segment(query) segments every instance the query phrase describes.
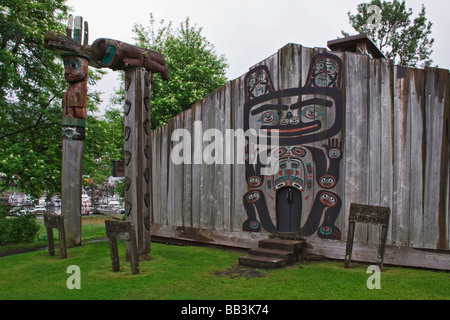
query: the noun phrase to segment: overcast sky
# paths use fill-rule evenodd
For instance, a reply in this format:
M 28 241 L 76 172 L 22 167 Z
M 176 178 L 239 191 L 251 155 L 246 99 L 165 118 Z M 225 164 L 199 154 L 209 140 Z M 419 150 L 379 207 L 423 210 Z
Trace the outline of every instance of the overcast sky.
M 246 73 L 250 67 L 273 54 L 279 49 L 288 43 L 300 44 L 306 47 L 326 47 L 327 41 L 341 37 L 341 29 L 354 34 L 353 28 L 349 24 L 347 12 L 356 13 L 356 6 L 365 0 L 307 0 L 179 0 L 130 0 L 126 1 L 96 0 L 68 0 L 67 4 L 72 8 L 72 14 L 82 16 L 89 24 L 89 44 L 98 38 L 111 38 L 134 44 L 132 28 L 136 24 L 149 25 L 149 16 L 151 12 L 158 23 L 162 19 L 173 22 L 174 27 L 185 21 L 186 17 L 190 18 L 191 23 L 203 28 L 202 34 L 214 45 L 217 53 L 225 56 L 229 65 L 226 78 L 232 80 Z M 433 62 L 441 68 L 450 69 L 450 34 L 450 0 L 406 0 L 406 5 L 414 10 L 413 17 L 417 16 L 423 3 L 426 8 L 428 21 L 433 22 L 432 35 L 435 39 L 432 56 Z M 119 86 L 118 73 L 108 69 L 108 73 L 96 88 L 103 92 L 103 107 L 109 104 L 109 95 Z

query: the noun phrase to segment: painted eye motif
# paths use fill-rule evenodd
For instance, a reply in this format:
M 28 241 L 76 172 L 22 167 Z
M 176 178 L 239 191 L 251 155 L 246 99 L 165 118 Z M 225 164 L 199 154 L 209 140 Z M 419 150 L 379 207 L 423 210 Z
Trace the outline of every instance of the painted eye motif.
M 337 69 L 337 65 L 333 62 L 329 61 L 331 62 L 327 63 L 327 69 L 328 73 L 336 73 Z
M 337 200 L 333 195 L 326 193 L 325 193 L 321 195 L 320 200 L 322 203 L 329 207 L 332 207 L 336 205 L 337 201 Z
M 285 155 L 287 151 L 286 148 L 279 148 L 276 152 L 277 156 L 280 157 Z
M 318 61 L 315 66 L 316 70 L 321 71 L 325 68 L 326 63 L 325 61 L 321 59 L 321 60 Z
M 254 94 L 256 98 L 257 97 L 261 95 L 265 94 L 266 88 L 266 87 L 260 84 L 256 85 L 256 86 L 254 90 Z
M 257 76 L 258 80 L 261 81 L 265 81 L 265 76 L 264 72 L 260 72 Z
M 304 108 L 301 113 L 302 116 L 308 120 L 313 120 L 323 115 L 324 113 L 318 107 L 314 106 L 311 106 Z
M 248 179 L 248 184 L 252 187 L 257 187 L 261 185 L 261 180 L 260 178 L 256 176 L 253 176 Z
M 247 196 L 247 200 L 250 202 L 257 202 L 255 201 L 259 200 L 260 196 L 258 192 L 253 192 L 255 193 L 252 193 Z
M 292 153 L 297 156 L 304 157 L 306 154 L 306 150 L 302 148 L 298 147 L 294 147 L 292 150 Z
M 267 111 L 263 113 L 261 117 L 258 121 L 264 124 L 274 124 L 277 122 L 278 118 L 278 114 L 274 111 Z

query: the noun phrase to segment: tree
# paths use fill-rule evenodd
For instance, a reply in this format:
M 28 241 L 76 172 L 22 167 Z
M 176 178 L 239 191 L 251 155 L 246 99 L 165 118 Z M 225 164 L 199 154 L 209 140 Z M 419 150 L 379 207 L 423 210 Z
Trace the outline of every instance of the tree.
M 123 112 L 118 109 L 111 108 L 106 110 L 103 116 L 99 117 L 87 117 L 86 138 L 84 146 L 83 169 L 83 174 L 91 177 L 95 184 L 99 184 L 108 178 L 112 173 L 112 164 L 114 160 L 118 160 L 123 158 L 124 150 L 124 125 Z
M 61 132 L 60 122 L 61 116 L 61 110 L 58 104 L 65 86 L 64 72 L 62 67 L 53 54 L 44 48 L 43 34 L 49 30 L 64 32 L 64 27 L 60 22 L 67 13 L 67 7 L 62 0 L 33 1 L 29 0 L 4 0 L 0 6 L 0 167 L 0 171 L 6 174 L 1 186 L 5 188 L 9 182 L 15 178 L 20 187 L 37 196 L 47 188 L 52 189 L 52 185 L 59 185 L 61 153 L 55 152 L 61 149 L 60 137 Z
M 171 21 L 167 25 L 162 19 L 159 27 L 156 31 L 155 21 L 152 14 L 150 14 L 150 24 L 148 28 L 141 25 L 135 25 L 134 29 L 136 45 L 160 52 L 165 57 L 170 74 L 169 82 L 164 82 L 159 75 L 155 76 L 152 92 L 151 102 L 152 108 L 152 129 L 165 123 L 175 115 L 191 107 L 193 103 L 197 102 L 216 89 L 226 83 L 227 80 L 225 76 L 227 65 L 225 57 L 217 55 L 212 44 L 202 35 L 202 28 L 195 26 L 191 26 L 189 18 L 184 21 L 177 30 L 173 30 Z
M 54 193 L 60 191 L 61 163 L 61 98 L 68 85 L 64 78 L 64 70 L 61 59 L 52 52 L 44 48 L 44 34 L 48 31 L 54 31 L 65 34 L 64 20 L 69 12 L 64 0 L 2 0 L 0 7 L 0 172 L 5 175 L 0 182 L 0 191 L 5 190 L 12 181 L 17 181 L 19 188 L 36 198 L 45 192 Z M 88 110 L 94 111 L 98 102 L 98 92 L 89 92 Z M 90 85 L 101 77 L 101 73 L 90 71 Z
M 371 37 L 374 42 L 385 55 L 388 58 L 393 60 L 400 65 L 410 67 L 420 67 L 431 66 L 432 60 L 430 57 L 433 51 L 431 48 L 434 42 L 433 38 L 430 39 L 432 23 L 427 21 L 425 5 L 422 5 L 421 11 L 418 16 L 411 21 L 411 17 L 413 13 L 411 8 L 407 9 L 404 1 L 395 0 L 391 1 L 372 0 L 370 3 L 362 3 L 357 6 L 357 14 L 348 13 L 350 23 L 355 30 L 360 33 L 365 33 Z M 343 36 L 349 36 L 349 33 L 342 31 Z

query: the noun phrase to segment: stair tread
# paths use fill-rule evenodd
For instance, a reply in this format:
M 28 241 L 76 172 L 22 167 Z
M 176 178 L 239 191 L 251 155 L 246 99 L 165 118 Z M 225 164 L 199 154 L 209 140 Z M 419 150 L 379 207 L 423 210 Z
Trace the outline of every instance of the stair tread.
M 293 251 L 295 252 L 299 250 L 303 247 L 304 243 L 303 241 L 292 240 L 276 239 L 267 239 L 265 240 L 260 240 L 258 243 L 258 247 L 263 248 L 277 249 L 280 250 Z
M 279 262 L 278 261 L 284 262 L 283 261 L 283 259 L 270 257 L 264 256 L 248 255 L 246 255 L 239 258 L 254 260 L 267 261 Z
M 267 248 L 263 248 L 259 247 L 250 250 L 251 253 L 256 252 L 260 252 L 276 254 L 284 255 L 287 254 L 293 254 L 293 252 L 288 250 L 273 249 Z
M 266 243 L 283 244 L 289 244 L 293 245 L 297 244 L 301 245 L 305 242 L 300 240 L 281 239 L 266 239 L 264 240 L 260 240 L 259 243 Z

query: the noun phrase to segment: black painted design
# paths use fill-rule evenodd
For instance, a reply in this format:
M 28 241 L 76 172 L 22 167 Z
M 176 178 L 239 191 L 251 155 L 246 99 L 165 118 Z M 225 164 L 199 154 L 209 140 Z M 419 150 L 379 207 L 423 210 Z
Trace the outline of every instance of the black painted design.
M 341 233 L 335 222 L 340 213 L 342 202 L 338 194 L 333 191 L 339 180 L 339 167 L 343 152 L 343 146 L 340 137 L 343 120 L 343 105 L 341 88 L 342 62 L 338 56 L 323 52 L 314 57 L 304 87 L 275 90 L 269 70 L 266 66 L 259 66 L 249 71 L 245 78 L 246 101 L 244 105 L 244 130 L 257 135 L 247 137 L 246 150 L 246 179 L 249 190 L 244 196 L 243 200 L 248 218 L 242 227 L 246 231 L 258 232 L 262 228 L 270 233 L 283 232 L 295 232 L 305 236 L 312 235 L 315 231 L 321 238 L 340 239 Z M 263 159 L 276 156 L 275 162 L 270 164 Z M 278 138 L 279 145 L 272 145 L 273 138 Z M 263 174 L 262 169 L 271 169 L 269 174 Z M 324 215 L 322 225 L 319 225 Z

